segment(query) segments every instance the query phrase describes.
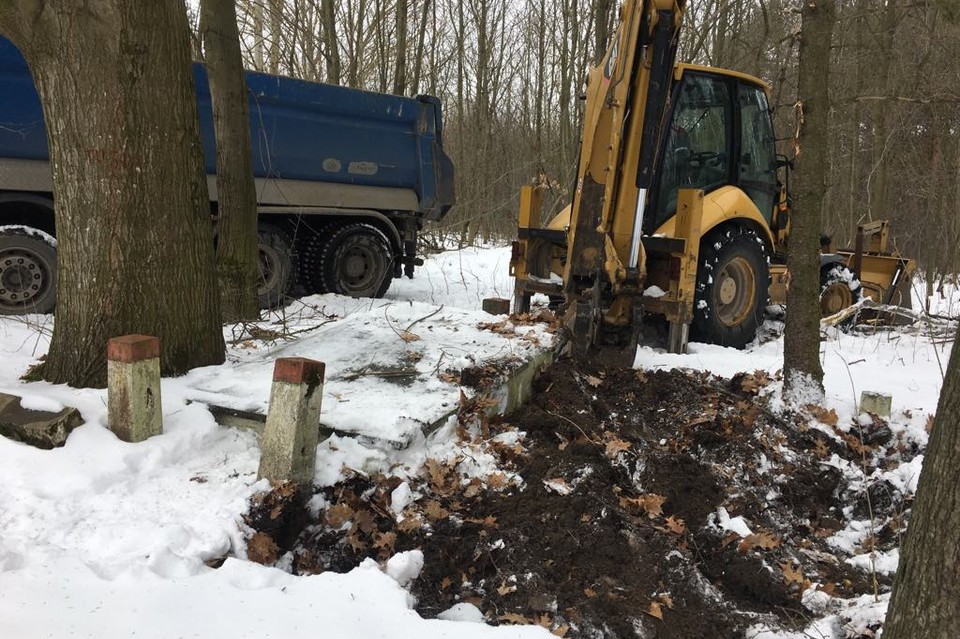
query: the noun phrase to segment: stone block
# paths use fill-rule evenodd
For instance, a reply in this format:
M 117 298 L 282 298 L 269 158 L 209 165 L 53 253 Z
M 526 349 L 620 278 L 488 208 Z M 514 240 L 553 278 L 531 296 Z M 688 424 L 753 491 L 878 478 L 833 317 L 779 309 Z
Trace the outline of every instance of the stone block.
M 273 482 L 290 481 L 305 487 L 313 483 L 319 432 L 319 423 L 325 367 L 324 363 L 303 358 L 281 358 L 275 364 L 269 408 L 263 435 L 261 439 L 261 455 L 258 478 L 266 478 Z
M 502 298 L 487 298 L 482 301 L 482 310 L 493 315 L 508 315 L 510 312 L 510 300 Z
M 160 385 L 159 338 L 140 335 L 129 335 L 112 339 L 108 342 L 108 426 L 122 441 L 139 442 L 163 433 Z
M 892 406 L 892 395 L 869 391 L 864 391 L 861 393 L 860 406 L 860 413 L 870 413 L 885 418 L 889 418 Z
M 37 411 L 23 408 L 18 397 L 0 392 L 0 435 L 41 449 L 50 449 L 62 446 L 72 430 L 83 424 L 84 420 L 76 408 L 68 407 L 58 412 Z

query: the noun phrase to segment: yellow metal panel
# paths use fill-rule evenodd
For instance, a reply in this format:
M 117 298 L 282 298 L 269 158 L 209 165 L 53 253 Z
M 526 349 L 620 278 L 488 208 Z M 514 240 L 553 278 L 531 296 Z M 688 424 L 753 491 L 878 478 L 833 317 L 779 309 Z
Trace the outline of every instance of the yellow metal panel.
M 701 235 L 706 235 L 709 231 L 725 221 L 739 219 L 752 221 L 763 230 L 763 237 L 770 248 L 776 243 L 766 221 L 750 198 L 740 188 L 733 186 L 725 186 L 706 195 L 704 199 Z M 656 234 L 668 237 L 682 237 L 677 233 L 676 216 L 673 216 L 657 229 Z
M 754 76 L 736 71 L 727 69 L 691 64 L 680 63 L 675 66 L 675 80 L 679 80 L 686 71 L 694 71 L 711 74 L 736 78 L 762 87 L 769 96 L 771 91 L 771 86 L 764 81 Z

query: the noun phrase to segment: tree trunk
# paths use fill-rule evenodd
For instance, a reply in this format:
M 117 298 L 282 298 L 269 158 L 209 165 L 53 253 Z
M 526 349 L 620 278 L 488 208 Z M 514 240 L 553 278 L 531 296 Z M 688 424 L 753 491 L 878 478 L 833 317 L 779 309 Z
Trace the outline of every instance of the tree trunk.
M 822 395 L 823 373 L 819 358 L 819 236 L 826 184 L 827 162 L 829 147 L 829 96 L 830 48 L 836 16 L 834 0 L 807 0 L 803 6 L 799 52 L 798 115 L 800 122 L 796 165 L 797 185 L 791 221 L 790 249 L 788 259 L 791 281 L 788 293 L 784 349 L 785 395 L 792 400 L 810 398 L 811 393 Z
M 53 177 L 58 242 L 59 282 L 58 303 L 52 343 L 41 374 L 48 381 L 79 386 L 104 386 L 106 379 L 106 343 L 112 337 L 134 333 L 154 335 L 161 339 L 161 368 L 167 374 L 181 374 L 194 367 L 224 362 L 224 347 L 217 298 L 209 204 L 200 143 L 185 7 L 181 0 L 106 0 L 94 4 L 22 0 L 14 10 L 8 2 L 0 6 L 0 28 L 19 46 L 31 68 L 44 108 Z
M 218 239 L 216 253 L 217 272 L 219 279 L 221 312 L 225 321 L 251 320 L 259 317 L 257 290 L 259 280 L 256 194 L 251 162 L 251 143 L 247 92 L 241 56 L 234 0 L 202 0 L 201 10 L 203 29 L 202 37 L 205 48 L 217 146 Z
M 392 93 L 399 95 L 405 95 L 407 83 L 407 39 L 408 30 L 407 26 L 408 20 L 408 0 L 397 0 L 396 5 L 396 27 L 397 31 L 396 40 L 396 52 Z
M 327 71 L 326 76 L 327 82 L 334 84 L 339 84 L 341 80 L 341 62 L 336 23 L 336 6 L 334 0 L 322 0 L 321 17 L 324 53 Z
M 953 348 L 940 398 L 934 427 L 926 450 L 908 530 L 900 552 L 900 560 L 883 633 L 884 639 L 946 639 L 955 637 L 960 616 L 960 477 L 960 348 Z

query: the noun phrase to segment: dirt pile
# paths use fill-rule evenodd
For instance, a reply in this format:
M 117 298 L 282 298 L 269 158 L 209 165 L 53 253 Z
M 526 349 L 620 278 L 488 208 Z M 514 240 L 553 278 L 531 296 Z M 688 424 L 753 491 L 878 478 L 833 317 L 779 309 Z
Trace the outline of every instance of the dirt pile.
M 895 546 L 904 506 L 896 491 L 878 483 L 869 491 L 853 490 L 835 462 L 846 459 L 872 464 L 909 455 L 879 422 L 862 437 L 828 432 L 835 415 L 822 411 L 823 430 L 807 428 L 805 417 L 789 424 L 767 410 L 756 395 L 770 380 L 761 373 L 726 380 L 678 371 L 655 372 L 560 362 L 537 381 L 535 398 L 519 412 L 494 422 L 474 419 L 482 406 L 464 404 L 460 437 L 496 455 L 500 471 L 482 479 L 462 477 L 458 460 L 428 461 L 415 491 L 421 495 L 397 517 L 392 502 L 402 479 L 358 476 L 323 492 L 326 506 L 313 522 L 284 512 L 277 499 L 264 499 L 251 512 L 249 523 L 276 543 L 275 556 L 287 551 L 291 569 L 298 573 L 348 570 L 368 556 L 384 559 L 401 550 L 421 549 L 425 556 L 425 570 L 412 586 L 421 615 L 433 616 L 459 602 L 474 603 L 492 623 L 540 623 L 562 637 L 730 638 L 760 621 L 791 625 L 809 618 L 800 595 L 812 585 L 829 597 L 852 597 L 890 587 L 886 580 L 851 567 L 826 540 L 853 518 L 872 517 L 877 531 L 865 542 L 875 549 Z

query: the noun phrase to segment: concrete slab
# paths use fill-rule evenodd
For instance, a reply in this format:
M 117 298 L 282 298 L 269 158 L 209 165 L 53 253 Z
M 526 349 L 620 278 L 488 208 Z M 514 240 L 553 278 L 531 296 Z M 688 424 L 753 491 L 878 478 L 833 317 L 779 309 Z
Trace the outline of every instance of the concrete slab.
M 68 407 L 58 412 L 39 411 L 22 408 L 19 397 L 10 394 L 0 393 L 0 435 L 42 449 L 50 449 L 62 446 L 72 430 L 84 423 L 82 416 L 76 408 Z

